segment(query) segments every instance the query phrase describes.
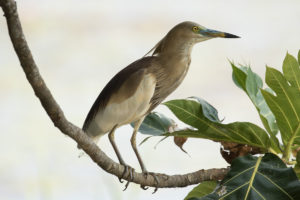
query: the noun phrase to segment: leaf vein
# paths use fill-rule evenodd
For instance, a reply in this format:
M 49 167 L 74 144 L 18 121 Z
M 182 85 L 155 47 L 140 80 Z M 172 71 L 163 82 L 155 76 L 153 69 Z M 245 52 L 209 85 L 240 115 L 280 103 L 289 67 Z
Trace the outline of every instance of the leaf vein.
M 299 92 L 300 90 L 300 84 L 297 78 L 297 75 L 295 71 L 294 72 L 294 67 L 292 67 L 291 60 L 288 60 L 289 64 L 291 67 L 290 67 L 292 71 L 293 76 L 294 74 L 296 84 L 298 88 Z
M 240 186 L 236 188 L 230 192 L 224 195 L 221 199 L 223 199 L 232 193 L 238 190 L 248 184 L 249 184 L 249 181 Z
M 233 139 L 233 138 L 229 136 L 225 133 L 221 131 L 213 126 L 210 126 L 212 125 L 208 123 L 204 120 L 195 115 L 194 114 L 187 111 L 183 109 L 182 108 L 172 104 L 168 103 L 166 103 L 167 105 L 172 106 L 176 108 L 181 110 L 181 111 L 186 113 L 202 122 L 213 129 L 217 132 L 221 134 L 229 139 Z
M 291 101 L 290 96 L 288 95 L 286 90 L 283 86 L 280 81 L 272 71 L 270 72 L 273 73 L 273 76 L 276 80 L 281 88 L 290 104 L 295 115 L 298 121 L 299 121 L 299 118 L 298 113 L 297 113 L 295 108 Z
M 249 184 L 244 200 L 246 200 L 248 196 L 250 190 L 253 184 L 253 182 L 255 178 L 257 171 L 258 173 L 258 168 L 261 162 L 262 158 L 263 157 L 259 157 L 257 161 L 252 175 L 250 180 Z
M 292 198 L 287 192 L 274 182 L 268 177 L 266 176 L 262 173 L 258 171 L 257 173 L 261 175 L 268 180 L 274 185 L 282 192 L 286 195 L 292 200 L 293 200 L 293 196 Z
M 251 126 L 248 126 L 251 131 L 252 133 L 253 131 L 253 133 L 257 139 L 261 142 L 262 145 L 264 145 L 264 143 L 261 139 L 261 136 L 260 138 L 252 128 Z
M 256 189 L 255 187 L 252 187 L 255 192 L 264 200 L 266 200 L 262 194 L 257 190 Z
M 293 130 L 289 120 L 288 119 L 288 118 L 285 113 L 275 100 L 272 99 L 274 98 L 269 98 L 275 105 L 280 111 L 282 114 L 286 122 L 287 123 L 291 133 L 293 132 Z M 271 96 L 271 93 L 270 95 L 267 91 L 266 93 Z
M 252 167 L 247 169 L 239 173 L 228 180 L 224 183 L 224 185 L 228 183 L 232 180 L 244 173 L 254 168 L 255 166 Z

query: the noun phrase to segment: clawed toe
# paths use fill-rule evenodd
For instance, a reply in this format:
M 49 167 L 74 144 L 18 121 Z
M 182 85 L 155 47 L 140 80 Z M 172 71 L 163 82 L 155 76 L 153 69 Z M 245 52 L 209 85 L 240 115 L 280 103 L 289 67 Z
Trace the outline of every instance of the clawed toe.
M 124 166 L 124 170 L 121 176 L 120 178 L 119 176 L 119 180 L 122 184 L 123 182 L 122 180 L 123 178 L 127 173 L 129 170 L 129 177 L 130 177 L 129 181 L 127 181 L 126 185 L 125 183 L 125 188 L 122 190 L 125 191 L 127 189 L 131 181 L 132 182 L 134 178 L 134 168 L 131 167 L 127 165 L 122 165 Z
M 151 175 L 154 179 L 156 183 L 157 186 L 159 183 L 158 179 L 156 174 L 152 172 L 144 171 L 143 174 L 146 179 L 147 179 L 148 175 Z
M 130 177 L 126 184 L 125 183 L 125 188 L 122 190 L 125 191 L 127 189 L 131 181 L 132 182 L 134 178 L 134 168 L 131 167 L 127 165 L 122 165 L 124 166 L 124 170 L 121 176 L 119 177 L 118 178 L 121 183 L 123 183 L 123 180 L 122 180 L 127 173 L 129 173 L 129 177 Z M 146 180 L 150 174 L 154 179 L 156 184 L 157 187 L 159 183 L 159 181 L 156 174 L 152 172 L 149 172 L 145 170 L 142 173 Z M 146 190 L 150 187 L 142 185 L 140 187 L 144 190 Z M 156 186 L 152 194 L 153 194 L 158 191 L 158 186 L 157 188 Z
M 121 164 L 124 166 L 124 170 L 121 176 L 119 177 L 118 178 L 121 184 L 122 183 L 123 183 L 122 179 L 123 179 L 125 175 L 129 170 L 130 175 L 129 173 L 130 177 L 130 180 L 133 180 L 133 175 L 134 169 L 131 167 L 125 164 Z
M 157 192 L 158 188 L 159 187 L 155 187 L 154 191 L 151 193 L 153 194 Z
M 149 187 L 142 185 L 139 186 L 144 190 L 147 190 Z
M 119 176 L 118 178 L 121 184 L 122 183 L 124 182 L 122 180 L 124 176 L 126 174 L 128 170 L 128 166 L 126 165 L 122 165 L 124 166 L 124 170 L 120 178 Z
M 145 170 L 143 172 L 144 177 L 147 179 L 148 175 L 150 175 L 154 178 L 156 185 L 157 186 L 158 186 L 159 182 L 159 181 L 156 174 L 152 172 L 149 172 Z M 145 190 L 149 188 L 145 186 L 143 186 L 141 185 L 141 188 Z M 153 193 L 157 192 L 158 188 L 159 187 L 155 187 L 154 192 L 151 194 L 155 194 Z

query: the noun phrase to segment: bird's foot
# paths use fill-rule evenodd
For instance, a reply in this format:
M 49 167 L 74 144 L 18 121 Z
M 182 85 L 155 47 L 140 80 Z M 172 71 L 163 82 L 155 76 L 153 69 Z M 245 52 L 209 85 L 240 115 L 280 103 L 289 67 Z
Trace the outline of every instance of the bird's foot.
M 131 173 L 135 170 L 133 168 L 126 164 L 120 163 L 123 167 L 124 165 L 124 170 L 121 176 L 119 177 L 118 178 L 120 183 L 123 183 L 123 180 L 122 180 L 127 172 L 129 171 L 130 174 L 129 174 L 131 178 L 133 175 L 133 173 Z M 132 177 L 131 179 L 133 179 Z
M 123 164 L 124 168 L 124 170 L 121 176 L 121 177 L 118 178 L 121 183 L 123 183 L 122 179 L 123 179 L 126 174 L 129 173 L 129 177 L 130 177 L 129 181 L 127 181 L 126 185 L 125 183 L 125 188 L 122 190 L 125 191 L 128 187 L 130 182 L 132 182 L 134 178 L 134 168 L 130 167 L 129 165 Z
M 143 170 L 143 172 L 142 172 L 145 178 L 147 179 L 148 175 L 150 175 L 154 178 L 156 185 L 156 186 L 153 193 L 151 194 L 154 194 L 158 189 L 158 187 L 157 187 L 159 183 L 157 176 L 155 173 L 146 171 L 147 170 Z M 145 190 L 147 190 L 149 187 L 141 185 L 141 188 Z

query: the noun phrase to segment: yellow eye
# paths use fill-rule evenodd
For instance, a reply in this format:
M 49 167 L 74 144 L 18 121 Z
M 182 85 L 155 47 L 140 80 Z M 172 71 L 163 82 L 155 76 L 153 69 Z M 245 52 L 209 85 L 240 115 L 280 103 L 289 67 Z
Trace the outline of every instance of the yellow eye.
M 199 27 L 195 26 L 194 25 L 193 30 L 194 32 L 198 32 L 199 31 Z

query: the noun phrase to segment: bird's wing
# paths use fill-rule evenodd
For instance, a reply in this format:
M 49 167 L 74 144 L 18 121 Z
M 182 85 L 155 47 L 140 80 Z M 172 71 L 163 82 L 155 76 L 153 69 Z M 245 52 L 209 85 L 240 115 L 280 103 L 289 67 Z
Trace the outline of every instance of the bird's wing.
M 130 97 L 134 94 L 141 82 L 144 76 L 149 72 L 148 68 L 156 61 L 155 57 L 144 57 L 134 62 L 122 70 L 113 77 L 104 88 L 100 94 L 97 98 L 90 110 L 86 118 L 82 129 L 86 131 L 90 123 L 95 117 L 97 113 L 105 108 L 107 104 L 112 102 L 116 103 L 121 102 L 126 99 Z

